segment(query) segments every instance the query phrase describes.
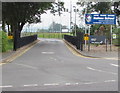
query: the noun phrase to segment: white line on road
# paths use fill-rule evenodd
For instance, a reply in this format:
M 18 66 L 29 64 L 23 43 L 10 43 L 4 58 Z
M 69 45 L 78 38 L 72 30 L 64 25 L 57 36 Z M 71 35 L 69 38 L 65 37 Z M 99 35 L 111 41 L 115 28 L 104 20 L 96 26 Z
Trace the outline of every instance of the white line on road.
M 116 82 L 116 80 L 106 80 L 103 82 Z
M 111 74 L 118 75 L 118 73 L 116 73 L 105 71 L 96 69 L 89 67 L 87 67 L 87 69 L 96 71 L 101 72 L 107 73 Z
M 65 83 L 65 85 L 71 85 L 71 83 Z
M 38 68 L 28 65 L 15 63 L 14 64 L 18 65 L 29 68 L 34 69 L 38 69 Z
M 22 85 L 25 87 L 36 86 L 38 86 L 38 84 L 31 84 L 27 85 Z
M 98 82 L 89 82 L 87 83 L 83 83 L 86 84 L 94 84 Z
M 54 52 L 40 52 L 43 54 L 54 54 Z
M 0 88 L 5 88 L 14 87 L 12 85 L 9 85 L 5 86 L 0 86 Z
M 67 86 L 78 85 L 89 85 L 101 83 L 109 83 L 116 82 L 116 80 L 103 80 L 105 81 L 95 82 L 91 82 L 81 83 L 83 82 L 77 83 L 62 83 L 64 84 L 56 83 L 50 83 L 46 84 L 48 83 L 44 84 L 43 85 L 44 86 L 57 86 L 61 85 L 65 86 L 63 85 Z M 35 87 L 42 86 L 42 85 L 34 84 L 29 84 L 20 86 L 21 87 Z M 14 86 L 10 85 L 6 85 L 8 86 L 0 86 L 0 88 L 12 88 Z
M 86 67 L 91 70 L 96 70 L 90 67 Z
M 60 84 L 58 83 L 53 83 L 49 84 L 44 84 L 44 86 L 56 86 Z
M 109 64 L 116 67 L 119 67 L 119 65 L 115 64 Z

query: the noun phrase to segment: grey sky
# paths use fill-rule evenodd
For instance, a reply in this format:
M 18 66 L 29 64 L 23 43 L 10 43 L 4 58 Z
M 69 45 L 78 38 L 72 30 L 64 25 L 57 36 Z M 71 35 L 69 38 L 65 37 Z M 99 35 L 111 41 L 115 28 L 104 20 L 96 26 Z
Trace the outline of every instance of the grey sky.
M 51 11 L 47 11 L 47 13 L 46 14 L 42 14 L 41 17 L 41 21 L 43 22 L 39 23 L 30 25 L 32 26 L 32 27 L 37 29 L 38 27 L 38 29 L 45 28 L 43 29 L 48 29 L 50 25 L 51 25 L 53 21 L 57 23 L 62 23 L 60 24 L 65 25 L 69 28 L 70 28 L 70 0 L 62 0 L 64 3 L 64 7 L 68 9 L 69 11 L 67 12 L 62 12 L 62 15 L 61 16 L 55 15 L 54 17 L 54 15 L 49 12 Z M 75 20 L 75 12 L 73 10 L 74 9 L 73 6 L 76 6 L 78 8 L 76 5 L 76 2 L 79 0 L 75 0 L 73 1 L 71 0 L 72 6 L 72 11 L 73 11 L 72 14 L 72 21 L 74 24 Z M 81 25 L 79 24 L 83 25 L 83 21 L 80 20 L 78 12 L 76 16 L 77 16 L 76 20 L 77 19 L 76 23 L 78 24 L 76 25 Z M 81 10 L 80 7 L 79 10 Z

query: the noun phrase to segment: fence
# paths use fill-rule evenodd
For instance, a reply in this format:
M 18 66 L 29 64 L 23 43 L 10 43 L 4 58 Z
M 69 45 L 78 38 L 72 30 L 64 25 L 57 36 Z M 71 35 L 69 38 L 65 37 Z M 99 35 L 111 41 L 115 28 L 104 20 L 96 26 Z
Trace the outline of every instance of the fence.
M 31 35 L 33 36 L 28 36 L 20 38 L 17 38 L 17 40 L 15 44 L 14 50 L 15 50 L 21 47 L 31 43 L 36 40 L 37 40 L 37 35 Z
M 84 42 L 83 37 L 83 33 L 79 32 L 77 32 L 77 36 L 64 35 L 64 39 L 69 42 L 75 46 L 76 46 L 76 48 L 82 51 L 83 51 L 83 44 Z

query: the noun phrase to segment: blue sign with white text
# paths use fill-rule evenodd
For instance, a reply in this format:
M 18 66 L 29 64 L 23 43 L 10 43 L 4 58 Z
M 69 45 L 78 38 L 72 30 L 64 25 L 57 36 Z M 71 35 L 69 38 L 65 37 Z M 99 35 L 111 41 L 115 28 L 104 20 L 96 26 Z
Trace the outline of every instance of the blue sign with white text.
M 88 24 L 116 24 L 116 15 L 114 14 L 86 14 L 85 17 L 85 23 Z

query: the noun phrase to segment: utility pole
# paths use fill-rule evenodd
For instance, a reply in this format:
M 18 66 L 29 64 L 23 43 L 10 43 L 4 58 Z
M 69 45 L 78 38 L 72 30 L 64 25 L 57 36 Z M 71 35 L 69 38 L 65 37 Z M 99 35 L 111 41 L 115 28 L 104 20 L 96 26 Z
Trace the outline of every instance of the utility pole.
M 76 9 L 74 10 L 75 14 L 75 37 L 76 35 L 76 13 L 77 11 L 76 6 L 72 6 Z
M 71 0 L 70 1 L 70 32 L 72 32 L 71 26 L 72 24 L 72 4 Z
M 86 26 L 87 26 L 85 23 L 85 35 L 87 32 Z M 85 18 L 85 14 L 87 13 L 87 8 L 86 6 L 84 17 Z M 85 48 L 86 50 L 87 41 L 85 39 Z M 88 4 L 87 2 L 86 5 Z M 84 20 L 85 20 L 85 19 L 84 19 Z

